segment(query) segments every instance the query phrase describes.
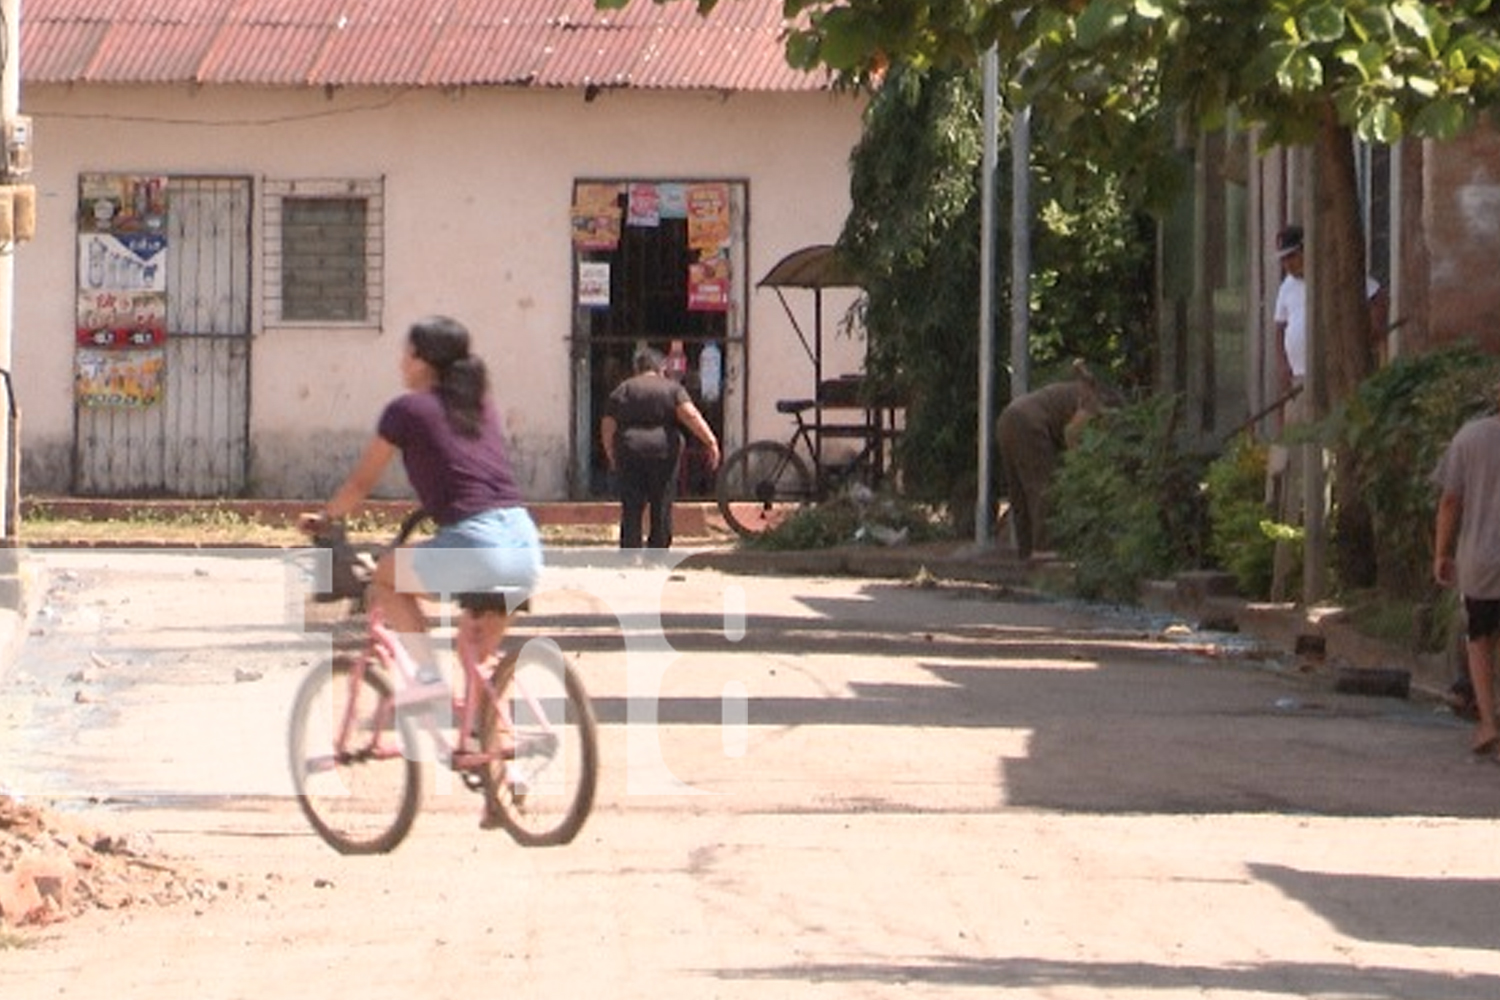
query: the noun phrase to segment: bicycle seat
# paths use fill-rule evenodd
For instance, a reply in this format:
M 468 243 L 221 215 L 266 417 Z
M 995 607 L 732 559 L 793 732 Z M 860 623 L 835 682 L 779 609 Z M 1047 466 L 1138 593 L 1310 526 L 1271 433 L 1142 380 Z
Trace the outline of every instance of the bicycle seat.
M 816 401 L 809 399 L 793 399 L 791 400 L 779 400 L 776 404 L 777 411 L 784 414 L 799 414 L 816 406 Z
M 316 592 L 313 598 L 320 603 L 326 603 L 348 599 L 362 599 L 374 569 L 374 561 L 367 553 L 357 550 L 349 541 L 346 530 L 342 524 L 328 524 L 320 527 L 312 536 L 313 546 L 329 550 L 331 558 L 331 584 L 329 590 Z
M 502 614 L 517 614 L 529 610 L 529 596 L 510 588 L 455 594 L 454 599 L 460 608 L 475 614 L 495 613 Z

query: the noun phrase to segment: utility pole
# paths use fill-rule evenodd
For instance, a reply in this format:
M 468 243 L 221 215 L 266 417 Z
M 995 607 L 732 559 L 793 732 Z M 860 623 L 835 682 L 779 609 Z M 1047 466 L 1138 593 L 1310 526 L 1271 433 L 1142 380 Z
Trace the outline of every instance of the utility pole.
M 992 543 L 993 501 L 991 486 L 994 412 L 994 277 L 996 213 L 994 190 L 998 157 L 998 54 L 992 46 L 983 57 L 983 139 L 981 204 L 982 208 L 980 257 L 978 419 L 977 493 L 975 515 L 975 544 L 985 547 Z
M 1012 181 L 1011 230 L 1012 261 L 1011 294 L 1011 382 L 1012 400 L 1030 391 L 1030 307 L 1032 254 L 1031 249 L 1031 198 L 1030 187 L 1031 109 L 1028 104 L 1014 109 L 1011 127 Z
M 4 191 L 0 201 L 2 240 L 0 244 L 0 389 L 5 393 L 0 402 L 0 441 L 5 449 L 0 457 L 0 527 L 4 527 L 0 553 L 0 607 L 20 608 L 21 595 L 15 543 L 18 515 L 18 440 L 18 408 L 14 396 L 14 381 L 11 376 L 14 311 L 14 251 L 23 238 L 20 218 L 24 213 L 34 220 L 34 196 L 28 187 L 25 212 L 17 212 L 16 186 L 30 171 L 30 122 L 20 116 L 21 55 L 19 34 L 20 0 L 0 0 L 0 115 L 0 134 L 3 138 L 0 163 Z
M 1325 183 L 1322 174 L 1327 153 L 1317 143 L 1309 147 L 1304 202 L 1306 313 L 1306 336 L 1305 411 L 1310 422 L 1322 421 L 1328 414 L 1327 366 L 1326 345 L 1329 341 L 1327 332 L 1332 321 L 1322 289 L 1333 277 L 1332 271 L 1324 266 L 1328 261 L 1321 208 Z M 1327 531 L 1327 479 L 1324 442 L 1316 438 L 1299 446 L 1303 466 L 1303 604 L 1310 607 L 1325 596 L 1328 540 Z
M 992 47 L 984 59 L 982 203 L 980 313 L 978 464 L 979 475 L 975 519 L 975 545 L 986 546 L 992 543 L 991 519 L 992 493 L 990 486 L 995 408 L 993 396 L 994 342 L 994 277 L 996 213 L 994 187 L 998 165 L 998 55 Z M 1012 400 L 1028 392 L 1030 377 L 1030 335 L 1029 310 L 1031 255 L 1030 228 L 1030 106 L 1014 109 L 1010 128 L 1012 187 L 1010 249 L 1011 253 L 1010 324 L 1010 396 Z

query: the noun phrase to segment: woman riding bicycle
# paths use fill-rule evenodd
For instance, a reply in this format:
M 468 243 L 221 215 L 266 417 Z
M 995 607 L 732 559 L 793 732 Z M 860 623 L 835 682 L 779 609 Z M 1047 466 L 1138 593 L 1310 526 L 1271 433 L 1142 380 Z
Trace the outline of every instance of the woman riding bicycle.
M 402 704 L 448 697 L 429 636 L 421 595 L 503 590 L 515 608 L 535 586 L 542 568 L 541 542 L 535 524 L 522 503 L 489 394 L 488 372 L 482 360 L 472 353 L 468 329 L 452 318 L 432 315 L 411 325 L 400 365 L 406 391 L 385 406 L 374 434 L 351 473 L 318 515 L 305 516 L 302 527 L 310 532 L 350 514 L 369 494 L 399 451 L 408 479 L 423 508 L 439 527 L 430 539 L 386 552 L 377 563 L 369 589 L 374 605 L 398 634 L 419 668 L 415 685 L 397 695 Z M 485 615 L 482 649 L 497 650 L 508 620 L 505 616 Z

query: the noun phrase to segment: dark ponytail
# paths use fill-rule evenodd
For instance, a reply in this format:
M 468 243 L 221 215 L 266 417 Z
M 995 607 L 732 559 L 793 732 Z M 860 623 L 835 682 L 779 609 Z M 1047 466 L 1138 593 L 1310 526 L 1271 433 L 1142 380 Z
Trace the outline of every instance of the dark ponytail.
M 422 319 L 413 324 L 408 335 L 415 356 L 433 368 L 437 379 L 436 392 L 452 427 L 464 437 L 478 437 L 484 398 L 488 391 L 488 375 L 484 362 L 470 351 L 470 334 L 462 324 L 448 317 L 434 316 Z

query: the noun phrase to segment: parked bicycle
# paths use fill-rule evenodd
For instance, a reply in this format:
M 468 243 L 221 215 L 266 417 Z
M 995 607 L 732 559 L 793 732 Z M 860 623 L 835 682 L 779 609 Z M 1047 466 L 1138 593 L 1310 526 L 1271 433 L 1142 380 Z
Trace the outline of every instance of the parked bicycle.
M 888 443 L 894 432 L 883 427 L 873 418 L 862 424 L 825 424 L 808 422 L 803 415 L 818 405 L 813 399 L 779 400 L 775 409 L 794 418 L 793 432 L 787 441 L 757 440 L 736 450 L 723 460 L 716 483 L 717 506 L 726 523 L 741 536 L 757 536 L 775 527 L 806 504 L 824 499 L 854 482 L 874 488 L 885 475 Z M 856 441 L 860 445 L 849 454 L 829 460 L 818 446 L 836 438 Z
M 362 638 L 353 650 L 341 650 L 330 665 L 317 666 L 300 685 L 291 714 L 289 749 L 293 784 L 302 811 L 322 840 L 344 854 L 386 853 L 398 846 L 410 831 L 421 801 L 421 761 L 428 756 L 459 774 L 466 789 L 483 795 L 482 827 L 505 829 L 517 843 L 528 846 L 566 844 L 576 837 L 592 808 L 599 768 L 596 715 L 580 678 L 552 641 L 533 638 L 517 651 L 484 656 L 485 616 L 512 614 L 500 592 L 457 595 L 456 650 L 463 677 L 450 704 L 398 707 L 397 692 L 412 682 L 417 670 L 399 637 L 362 598 L 369 569 L 344 539 L 328 535 L 313 540 L 334 552 L 335 598 L 351 601 L 353 620 L 361 625 Z M 406 519 L 394 543 L 402 544 L 422 519 L 420 513 Z M 435 752 L 425 755 L 424 736 Z

